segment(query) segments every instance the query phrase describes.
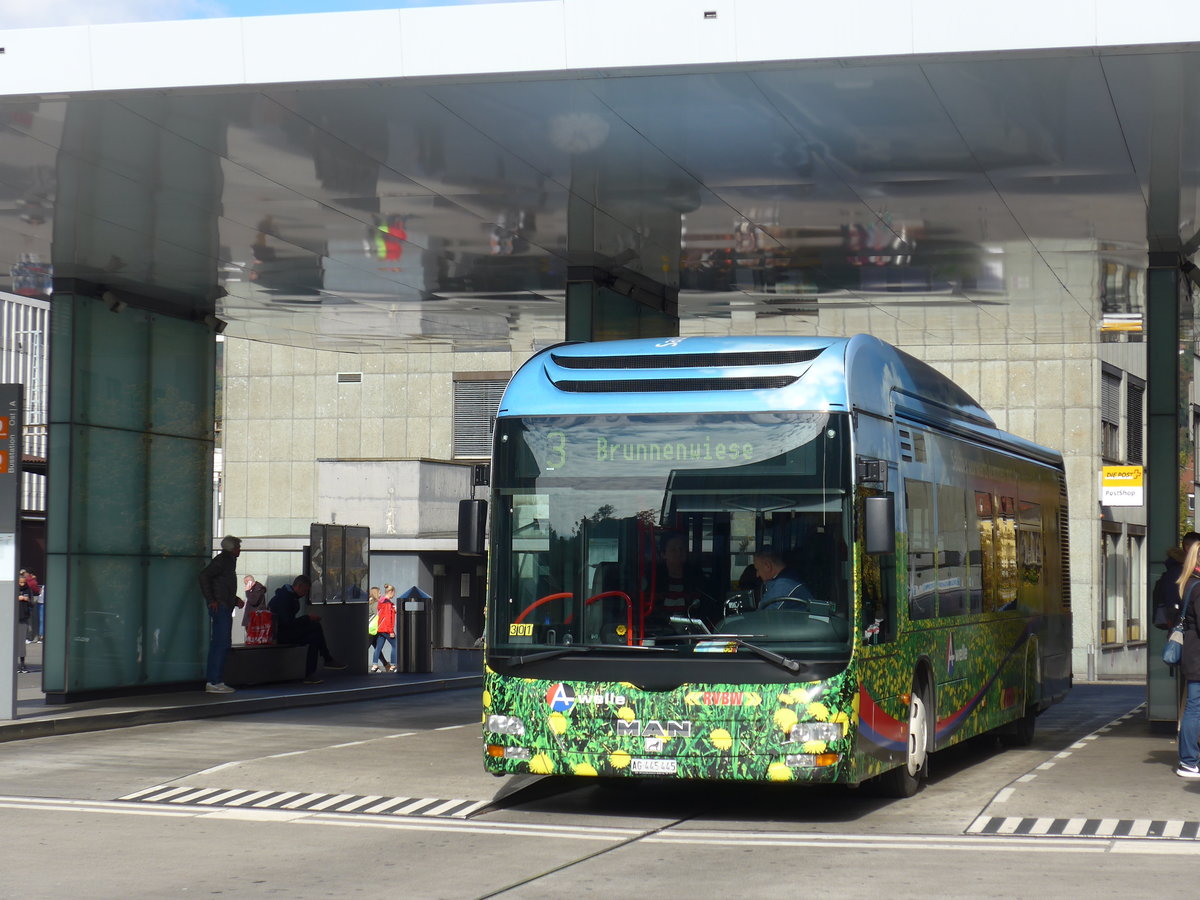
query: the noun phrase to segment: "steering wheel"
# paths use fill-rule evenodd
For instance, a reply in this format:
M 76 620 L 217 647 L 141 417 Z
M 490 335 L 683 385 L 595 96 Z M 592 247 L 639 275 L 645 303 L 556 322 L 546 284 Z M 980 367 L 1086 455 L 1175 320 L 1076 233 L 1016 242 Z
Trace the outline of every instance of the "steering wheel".
M 773 610 L 805 612 L 810 612 L 810 605 L 807 599 L 796 597 L 788 597 L 784 597 L 774 598 L 764 605 L 759 607 L 759 611 Z

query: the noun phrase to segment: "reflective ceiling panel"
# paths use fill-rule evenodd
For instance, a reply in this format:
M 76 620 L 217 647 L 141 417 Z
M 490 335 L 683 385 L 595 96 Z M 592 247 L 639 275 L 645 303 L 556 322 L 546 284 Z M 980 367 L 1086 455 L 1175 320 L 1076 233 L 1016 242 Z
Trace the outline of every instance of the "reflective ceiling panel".
M 562 336 L 567 267 L 580 264 L 677 287 L 684 331 L 841 331 L 866 328 L 900 341 L 1096 342 L 1109 315 L 1138 316 L 1150 221 L 1159 241 L 1197 233 L 1200 54 L 1183 47 L 1134 52 L 1061 52 L 769 65 L 586 75 L 286 85 L 0 99 L 0 260 L 0 288 L 44 295 L 53 273 L 198 318 L 213 311 L 230 321 L 227 333 L 303 346 L 372 351 L 418 346 L 488 349 L 546 343 Z

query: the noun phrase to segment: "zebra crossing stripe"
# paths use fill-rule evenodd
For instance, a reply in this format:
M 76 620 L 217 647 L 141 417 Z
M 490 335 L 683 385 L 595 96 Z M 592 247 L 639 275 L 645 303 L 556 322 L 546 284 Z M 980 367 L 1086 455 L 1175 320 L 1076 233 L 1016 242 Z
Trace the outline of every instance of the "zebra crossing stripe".
M 207 788 L 189 792 L 170 799 L 172 803 L 187 804 L 198 801 L 203 797 L 211 796 L 219 793 L 219 790 Z
M 436 799 L 425 798 L 410 802 L 399 808 L 392 811 L 392 815 L 411 815 L 416 814 L 419 810 L 423 810 L 432 805 L 441 802 Z
M 978 816 L 963 832 L 969 835 L 1019 836 L 1042 837 L 1150 838 L 1193 840 L 1200 838 L 1200 821 L 1129 819 L 1103 818 L 1001 817 Z
M 168 788 L 161 786 L 143 789 L 121 797 L 119 801 L 203 806 L 216 809 L 221 807 L 290 810 L 305 812 L 342 813 L 465 819 L 491 804 L 485 800 L 398 797 L 364 796 L 350 794 L 306 793 L 299 791 L 278 791 L 189 787 L 181 786 Z M 981 816 L 980 822 L 988 821 Z
M 351 802 L 339 808 L 338 812 L 349 812 L 357 810 L 358 808 L 367 804 L 377 802 L 383 798 L 377 795 L 372 795 L 358 798 Z
M 379 814 L 391 810 L 409 800 L 411 798 L 390 798 L 363 811 L 368 814 Z
M 269 808 L 285 802 L 301 794 L 298 790 L 289 792 L 275 792 L 271 795 L 263 799 L 252 804 L 253 808 Z
M 224 804 L 233 807 L 238 807 L 257 800 L 270 794 L 270 791 L 255 791 Z
M 175 787 L 140 798 L 146 802 L 162 802 L 171 798 L 187 792 L 193 789 L 186 787 Z
M 326 799 L 307 808 L 311 811 L 321 811 L 354 798 L 355 795 L 345 794 L 332 795 Z

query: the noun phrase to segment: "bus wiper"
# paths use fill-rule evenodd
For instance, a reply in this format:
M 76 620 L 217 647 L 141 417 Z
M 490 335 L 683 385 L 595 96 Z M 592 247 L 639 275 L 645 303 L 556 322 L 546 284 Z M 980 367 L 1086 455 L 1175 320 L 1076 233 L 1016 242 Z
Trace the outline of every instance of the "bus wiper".
M 590 652 L 594 650 L 656 650 L 653 646 L 630 645 L 624 644 L 569 644 L 542 651 L 508 658 L 507 665 L 513 668 L 522 666 L 534 662 L 561 657 L 569 654 Z
M 733 643 L 748 650 L 763 659 L 777 665 L 794 674 L 808 668 L 808 665 L 786 657 L 746 640 L 743 636 L 732 634 L 707 634 L 685 635 L 681 634 L 658 637 L 655 641 L 679 641 L 694 642 Z

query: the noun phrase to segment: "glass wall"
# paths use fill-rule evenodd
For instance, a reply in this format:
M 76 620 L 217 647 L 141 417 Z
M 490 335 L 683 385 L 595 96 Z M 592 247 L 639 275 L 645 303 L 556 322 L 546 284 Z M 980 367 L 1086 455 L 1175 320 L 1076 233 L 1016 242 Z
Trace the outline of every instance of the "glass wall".
M 51 324 L 51 442 L 47 584 L 53 585 L 57 602 L 48 606 L 44 688 L 48 694 L 75 694 L 121 687 L 201 680 L 208 620 L 195 577 L 211 556 L 210 515 L 213 445 L 214 333 L 205 325 L 131 309 L 114 312 L 96 298 L 58 293 Z

